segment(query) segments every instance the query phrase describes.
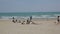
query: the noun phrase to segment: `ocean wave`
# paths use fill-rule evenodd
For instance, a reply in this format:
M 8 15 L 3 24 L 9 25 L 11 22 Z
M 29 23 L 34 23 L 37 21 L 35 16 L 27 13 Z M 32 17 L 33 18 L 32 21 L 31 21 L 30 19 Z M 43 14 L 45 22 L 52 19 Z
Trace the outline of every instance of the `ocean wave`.
M 9 19 L 13 17 L 10 16 L 1 16 L 1 19 Z
M 26 19 L 30 17 L 31 16 L 0 16 L 0 19 L 12 19 L 12 17 L 16 18 L 17 19 L 22 18 Z M 32 15 L 32 18 L 56 18 L 56 15 L 38 15 L 40 16 L 36 15 Z
M 54 16 L 57 16 L 55 17 L 60 16 L 60 14 L 54 14 Z

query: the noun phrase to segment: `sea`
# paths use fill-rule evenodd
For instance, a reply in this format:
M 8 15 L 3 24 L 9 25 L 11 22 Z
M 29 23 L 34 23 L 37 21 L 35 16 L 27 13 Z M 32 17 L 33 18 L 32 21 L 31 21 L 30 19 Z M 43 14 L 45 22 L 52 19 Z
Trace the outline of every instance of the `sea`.
M 25 18 L 25 19 L 30 17 L 31 15 L 33 19 L 34 18 L 57 18 L 57 16 L 60 16 L 60 12 L 13 12 L 15 13 L 11 12 L 9 13 L 0 13 L 0 19 L 12 19 L 12 17 L 19 19 L 20 18 Z

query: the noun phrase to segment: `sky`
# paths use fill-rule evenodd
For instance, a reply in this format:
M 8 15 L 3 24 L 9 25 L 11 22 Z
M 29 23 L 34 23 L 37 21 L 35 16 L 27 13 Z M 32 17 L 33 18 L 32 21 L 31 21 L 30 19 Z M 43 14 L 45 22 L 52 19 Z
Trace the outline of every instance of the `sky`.
M 56 10 L 56 12 L 59 11 L 60 11 L 60 0 L 0 0 L 0 12 L 47 12 L 45 11 L 50 12 L 51 11 L 55 12 Z

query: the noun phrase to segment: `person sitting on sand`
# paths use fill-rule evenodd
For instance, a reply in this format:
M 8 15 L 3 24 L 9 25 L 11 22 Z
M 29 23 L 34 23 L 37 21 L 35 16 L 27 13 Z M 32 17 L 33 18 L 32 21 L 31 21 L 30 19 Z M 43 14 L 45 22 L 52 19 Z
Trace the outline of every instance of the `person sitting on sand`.
M 13 20 L 11 21 L 15 23 L 15 19 L 14 21 L 15 18 L 14 17 L 12 18 Z
M 17 22 L 17 18 L 16 21 L 14 17 L 11 19 L 13 19 L 12 22 L 16 23 Z
M 12 22 L 16 23 L 14 19 L 13 18 Z
M 30 24 L 30 21 L 28 17 L 27 22 L 26 24 Z
M 24 21 L 20 24 L 26 24 L 24 22 L 26 21 Z

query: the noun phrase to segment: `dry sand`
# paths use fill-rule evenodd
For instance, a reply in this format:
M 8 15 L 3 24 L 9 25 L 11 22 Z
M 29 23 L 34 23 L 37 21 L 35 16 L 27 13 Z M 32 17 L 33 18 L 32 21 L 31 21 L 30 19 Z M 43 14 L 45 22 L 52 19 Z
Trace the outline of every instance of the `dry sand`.
M 47 20 L 49 21 L 43 20 L 33 20 L 36 24 L 37 22 L 37 25 L 35 24 L 36 25 L 32 24 L 25 24 L 23 25 L 19 23 L 14 23 L 10 21 L 12 20 L 0 20 L 0 34 L 60 34 L 60 24 L 57 24 L 53 23 L 57 20 Z

